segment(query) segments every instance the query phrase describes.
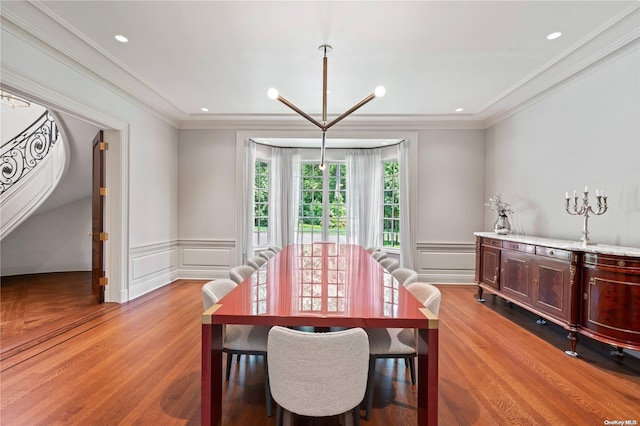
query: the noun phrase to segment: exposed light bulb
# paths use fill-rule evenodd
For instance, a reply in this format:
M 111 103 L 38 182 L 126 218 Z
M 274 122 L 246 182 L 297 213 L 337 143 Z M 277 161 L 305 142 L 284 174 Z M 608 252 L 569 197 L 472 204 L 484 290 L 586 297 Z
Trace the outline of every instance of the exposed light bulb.
M 268 96 L 270 99 L 275 100 L 277 99 L 279 95 L 278 90 L 274 88 L 270 88 L 268 91 Z
M 385 95 L 386 91 L 387 90 L 383 87 L 385 86 L 377 86 L 374 93 L 376 97 L 382 97 Z
M 208 108 L 204 107 L 202 107 L 201 110 L 203 112 L 207 112 L 209 111 Z
M 455 111 L 457 112 L 461 112 L 465 110 L 462 108 L 456 108 Z
M 548 40 L 551 40 L 559 38 L 562 34 L 561 32 L 551 32 L 547 37 Z
M 319 165 L 319 169 L 321 170 L 325 170 L 326 166 L 323 162 L 322 164 Z
M 120 42 L 125 43 L 129 42 L 128 41 L 127 37 L 123 36 L 125 35 L 117 34 L 119 35 L 115 35 L 115 39 Z

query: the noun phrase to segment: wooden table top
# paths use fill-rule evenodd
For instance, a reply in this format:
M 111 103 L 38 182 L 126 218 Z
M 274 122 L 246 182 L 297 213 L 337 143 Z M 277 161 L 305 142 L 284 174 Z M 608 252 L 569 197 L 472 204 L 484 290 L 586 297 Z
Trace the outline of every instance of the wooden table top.
M 427 319 L 422 310 L 423 306 L 361 246 L 331 243 L 314 243 L 289 246 L 285 248 L 220 301 L 215 307 L 211 318 L 212 324 L 253 324 L 290 326 L 305 325 L 320 327 L 340 326 L 345 327 L 399 327 L 428 328 Z

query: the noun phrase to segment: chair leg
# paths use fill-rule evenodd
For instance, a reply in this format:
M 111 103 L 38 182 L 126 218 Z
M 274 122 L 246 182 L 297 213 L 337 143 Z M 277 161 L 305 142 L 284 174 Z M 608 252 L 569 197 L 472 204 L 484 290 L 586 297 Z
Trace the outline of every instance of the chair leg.
M 272 418 L 272 399 L 270 391 L 270 387 L 268 371 L 267 356 L 265 353 L 264 358 L 264 364 L 265 386 L 265 399 L 267 416 Z
M 283 409 L 278 403 L 276 406 L 276 425 L 278 426 L 282 426 Z
M 409 357 L 404 359 L 407 361 L 409 365 L 411 380 L 412 385 L 414 385 L 416 384 L 415 373 L 415 361 L 414 357 Z
M 359 407 L 357 406 L 352 410 L 353 414 L 354 422 L 354 426 L 359 426 L 360 422 L 360 414 Z
M 226 375 L 226 380 L 228 381 L 230 377 L 231 366 L 233 357 L 233 354 L 229 352 L 230 353 L 227 353 Z
M 369 369 L 367 389 L 366 395 L 367 395 L 366 415 L 365 416 L 366 420 L 369 420 L 371 415 L 373 399 L 373 388 L 375 373 L 375 364 L 376 358 L 370 356 L 369 365 Z

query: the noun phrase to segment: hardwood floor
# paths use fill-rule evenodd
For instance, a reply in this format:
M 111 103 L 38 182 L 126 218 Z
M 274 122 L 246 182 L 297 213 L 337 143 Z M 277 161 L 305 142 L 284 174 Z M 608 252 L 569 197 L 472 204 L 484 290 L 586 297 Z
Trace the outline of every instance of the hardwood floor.
M 0 377 L 0 425 L 62 424 L 67 425 L 110 424 L 196 425 L 200 423 L 200 316 L 202 309 L 200 291 L 203 281 L 180 280 L 155 292 L 113 309 L 30 349 L 29 356 L 15 355 L 2 363 Z M 552 325 L 539 326 L 531 314 L 498 298 L 488 297 L 485 305 L 475 301 L 475 288 L 471 286 L 441 286 L 442 294 L 440 338 L 439 423 L 467 425 L 514 424 L 603 425 L 605 420 L 640 420 L 640 361 L 629 356 L 620 361 L 609 356 L 609 347 L 582 337 L 578 345 L 579 359 L 564 355 L 567 344 L 564 330 Z M 261 358 L 244 357 L 240 363 L 233 366 L 231 379 L 223 385 L 223 425 L 273 425 L 276 419 L 265 416 Z M 382 360 L 377 363 L 376 388 L 371 421 L 361 420 L 362 425 L 415 425 L 415 387 L 411 386 L 403 361 Z M 313 424 L 337 424 L 337 419 L 324 419 Z M 302 418 L 298 424 L 311 423 Z

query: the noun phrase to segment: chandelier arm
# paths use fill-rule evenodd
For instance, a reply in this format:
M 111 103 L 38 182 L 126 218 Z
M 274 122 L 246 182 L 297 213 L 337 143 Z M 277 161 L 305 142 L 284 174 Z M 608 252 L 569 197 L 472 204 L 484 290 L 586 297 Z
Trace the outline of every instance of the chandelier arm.
M 327 122 L 327 74 L 328 62 L 326 55 L 326 50 L 323 59 L 323 86 L 322 109 L 322 121 L 325 126 Z
M 279 95 L 276 99 L 281 102 L 293 110 L 312 123 L 324 131 L 326 131 L 325 127 L 319 122 L 301 110 L 296 106 L 281 96 Z
M 373 93 L 367 97 L 338 117 L 332 121 L 328 124 L 323 127 L 325 131 L 358 109 L 375 98 L 375 93 Z

